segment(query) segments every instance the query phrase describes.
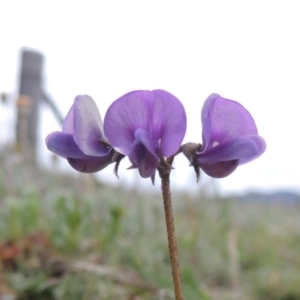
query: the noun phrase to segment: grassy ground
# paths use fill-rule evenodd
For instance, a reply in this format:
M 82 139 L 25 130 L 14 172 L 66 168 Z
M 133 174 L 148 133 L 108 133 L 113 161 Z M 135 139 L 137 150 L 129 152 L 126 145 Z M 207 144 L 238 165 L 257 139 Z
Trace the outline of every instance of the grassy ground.
M 9 163 L 1 160 L 0 167 L 0 298 L 10 295 L 12 299 L 90 299 L 163 300 L 174 299 L 162 202 L 159 196 L 114 188 L 93 183 L 93 179 L 85 180 L 80 177 L 73 178 L 57 174 L 51 174 L 27 168 L 19 161 Z M 300 206 L 285 206 L 281 204 L 241 203 L 234 199 L 213 199 L 174 193 L 174 209 L 184 294 L 186 300 L 201 299 L 234 299 L 295 300 L 300 298 Z

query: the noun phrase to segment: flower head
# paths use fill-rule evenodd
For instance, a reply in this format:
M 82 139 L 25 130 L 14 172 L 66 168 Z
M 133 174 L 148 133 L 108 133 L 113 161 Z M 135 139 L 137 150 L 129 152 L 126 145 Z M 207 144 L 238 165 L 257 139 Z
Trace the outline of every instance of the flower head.
M 239 165 L 244 164 L 258 157 L 265 151 L 266 145 L 264 139 L 259 136 L 254 120 L 248 111 L 241 105 L 235 101 L 223 98 L 217 94 L 213 94 L 208 97 L 203 106 L 201 115 L 202 125 L 203 146 L 198 145 L 192 156 L 183 149 L 184 154 L 188 157 L 193 165 L 199 167 L 207 174 L 212 177 L 219 178 L 225 177 L 231 174 Z
M 160 156 L 168 157 L 176 153 L 180 148 L 186 129 L 186 116 L 184 108 L 180 101 L 174 95 L 162 90 L 155 90 L 153 91 L 134 91 L 124 95 L 111 104 L 104 118 L 104 131 L 110 143 L 114 149 L 128 156 L 133 166 L 138 169 L 141 176 L 145 178 L 152 177 L 160 161 Z
M 86 95 L 80 95 L 75 98 L 74 103 L 68 113 L 64 121 L 62 131 L 53 132 L 46 137 L 46 144 L 49 150 L 62 157 L 66 158 L 71 166 L 78 171 L 86 173 L 92 173 L 101 170 L 112 162 L 113 150 L 100 141 L 105 140 L 101 118 L 99 111 L 93 99 Z

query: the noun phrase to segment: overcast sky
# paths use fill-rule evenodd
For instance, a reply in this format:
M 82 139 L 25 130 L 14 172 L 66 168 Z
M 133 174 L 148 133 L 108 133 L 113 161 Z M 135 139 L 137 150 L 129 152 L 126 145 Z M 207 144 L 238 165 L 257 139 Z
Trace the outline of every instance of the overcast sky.
M 266 140 L 267 150 L 259 159 L 238 168 L 231 176 L 214 182 L 223 192 L 249 191 L 255 189 L 270 190 L 284 188 L 300 191 L 299 158 L 300 101 L 298 92 L 300 83 L 300 14 L 298 1 L 264 1 L 260 0 L 244 1 L 179 1 L 173 0 L 127 1 L 12 1 L 0 1 L 0 90 L 14 94 L 17 90 L 18 69 L 20 49 L 24 47 L 39 51 L 45 55 L 44 86 L 56 101 L 65 116 L 77 94 L 88 94 L 94 98 L 103 117 L 110 103 L 128 91 L 139 89 L 165 89 L 179 98 L 185 106 L 188 119 L 188 126 L 185 141 L 201 142 L 201 130 L 200 113 L 204 100 L 212 93 L 219 93 L 224 97 L 238 101 L 249 110 L 256 122 L 259 133 Z M 196 189 L 195 179 L 186 159 L 180 155 L 176 160 L 172 184 Z M 101 174 L 99 178 L 109 178 L 117 184 L 138 181 L 137 170 L 125 170 L 130 164 L 126 160 L 120 167 L 120 183 L 112 176 L 112 165 Z M 52 131 L 61 129 L 45 106 L 42 115 L 41 140 Z M 1 108 L 1 127 L 6 128 L 9 116 L 8 109 Z M 41 159 L 46 159 L 49 154 L 41 142 Z M 0 132 L 3 141 L 6 137 L 4 132 Z M 144 179 L 145 186 L 150 186 L 150 182 Z

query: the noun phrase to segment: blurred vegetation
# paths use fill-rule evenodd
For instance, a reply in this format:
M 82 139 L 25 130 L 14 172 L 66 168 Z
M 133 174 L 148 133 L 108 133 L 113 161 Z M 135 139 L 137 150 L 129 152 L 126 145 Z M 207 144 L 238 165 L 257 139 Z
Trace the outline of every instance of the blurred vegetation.
M 100 185 L 91 175 L 79 175 L 75 177 L 33 169 L 25 164 L 17 156 L 8 158 L 0 157 L 0 299 L 79 299 L 89 299 L 164 300 L 173 299 L 172 282 L 162 200 L 158 195 Z M 300 206 L 275 203 L 242 202 L 235 199 L 213 199 L 200 193 L 194 196 L 184 193 L 173 193 L 174 210 L 183 286 L 185 299 L 234 299 L 295 300 L 300 298 Z

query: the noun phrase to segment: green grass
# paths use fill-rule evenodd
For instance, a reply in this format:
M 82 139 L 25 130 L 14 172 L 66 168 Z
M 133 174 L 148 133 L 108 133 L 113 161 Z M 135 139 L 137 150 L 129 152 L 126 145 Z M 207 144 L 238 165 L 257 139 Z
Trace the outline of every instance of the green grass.
M 88 181 L 82 180 L 83 176 L 72 177 L 38 171 L 34 173 L 17 166 L 10 166 L 8 177 L 6 172 L 0 173 L 0 244 L 9 241 L 22 245 L 29 235 L 43 232 L 49 239 L 47 247 L 37 246 L 30 252 L 17 257 L 13 268 L 0 267 L 0 281 L 19 299 L 115 299 L 164 300 L 173 299 L 172 282 L 162 201 L 159 195 L 126 190 L 92 183 L 92 178 Z M 242 203 L 232 199 L 212 199 L 173 192 L 174 210 L 184 295 L 186 300 L 213 299 L 260 299 L 289 300 L 300 299 L 300 207 L 278 204 Z M 87 270 L 63 269 L 61 277 L 54 275 L 60 262 L 67 264 L 79 260 L 98 266 L 104 266 L 114 271 L 114 275 L 100 274 Z M 124 273 L 128 275 L 134 273 L 137 278 L 132 285 L 117 277 Z M 9 167 L 2 162 L 3 171 Z M 135 283 L 142 280 L 142 286 Z M 56 258 L 53 264 L 50 259 Z

